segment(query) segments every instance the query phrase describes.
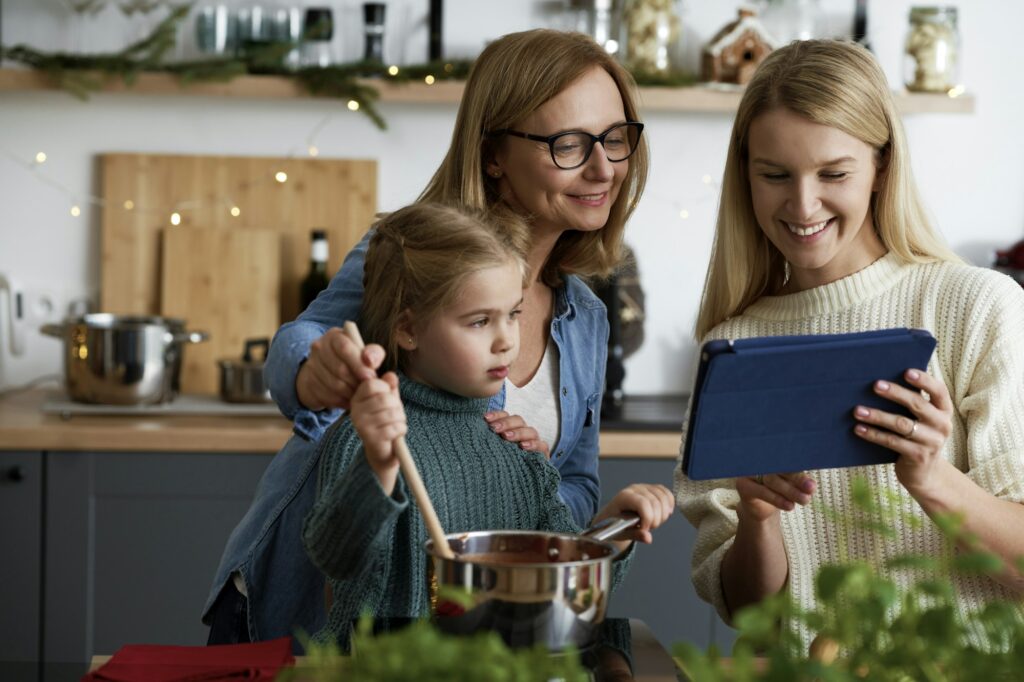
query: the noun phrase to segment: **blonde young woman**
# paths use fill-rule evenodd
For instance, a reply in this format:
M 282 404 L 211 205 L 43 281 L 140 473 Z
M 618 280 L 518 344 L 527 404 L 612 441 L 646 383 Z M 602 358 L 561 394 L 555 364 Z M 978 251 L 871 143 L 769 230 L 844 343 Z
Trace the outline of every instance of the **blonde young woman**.
M 477 60 L 467 82 L 448 153 L 419 199 L 508 215 L 510 224 L 524 222 L 527 262 L 534 275 L 524 293 L 520 354 L 485 418 L 497 436 L 518 443 L 523 449 L 544 451 L 561 476 L 559 492 L 579 526 L 586 526 L 597 510 L 599 410 L 604 383 L 608 329 L 605 308 L 580 278 L 608 274 L 618 261 L 625 222 L 641 194 L 649 165 L 630 76 L 598 44 L 579 34 L 538 30 L 508 35 L 490 44 Z M 346 319 L 359 319 L 366 238 L 349 255 L 328 289 L 294 322 L 282 326 L 273 341 L 266 371 L 273 395 L 283 413 L 295 422 L 295 434 L 268 466 L 250 510 L 229 539 L 204 612 L 204 621 L 211 624 L 211 643 L 290 635 L 297 627 L 314 632 L 323 624 L 323 578 L 305 556 L 299 538 L 302 519 L 313 503 L 316 460 L 315 442 L 348 405 L 359 381 L 371 377 L 384 356 L 381 348 L 371 344 L 360 354 L 338 329 Z
M 938 339 L 937 349 L 926 372 L 907 370 L 905 377 L 912 390 L 879 380 L 875 392 L 911 410 L 913 419 L 850 404 L 850 427 L 860 437 L 898 453 L 896 465 L 701 482 L 690 481 L 678 466 L 675 479 L 678 506 L 698 531 L 692 562 L 694 587 L 726 620 L 738 609 L 786 589 L 804 608 L 814 605 L 814 576 L 819 567 L 845 556 L 875 561 L 908 551 L 940 554 L 948 550 L 929 515 L 952 511 L 964 515 L 964 529 L 1009 565 L 1024 553 L 1024 308 L 1024 293 L 1012 280 L 992 271 L 963 264 L 931 229 L 911 176 L 907 145 L 884 75 L 870 53 L 853 43 L 806 40 L 775 51 L 762 65 L 743 95 L 732 131 L 714 245 L 697 325 L 699 340 L 779 335 L 831 334 L 897 327 L 926 328 Z M 895 539 L 855 531 L 841 548 L 835 526 L 821 508 L 848 511 L 851 478 L 864 475 L 880 500 L 895 492 L 923 522 L 920 527 L 899 525 Z M 1000 577 L 957 576 L 955 580 L 962 607 L 990 600 L 1020 600 L 1024 587 L 1020 573 L 1010 567 Z

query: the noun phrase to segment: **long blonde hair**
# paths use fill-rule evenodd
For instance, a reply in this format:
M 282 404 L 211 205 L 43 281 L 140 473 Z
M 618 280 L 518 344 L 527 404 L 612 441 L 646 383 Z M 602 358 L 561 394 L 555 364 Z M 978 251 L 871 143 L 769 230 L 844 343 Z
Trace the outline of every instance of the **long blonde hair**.
M 883 245 L 905 263 L 960 260 L 932 228 L 912 176 L 907 141 L 885 77 L 872 54 L 854 42 L 836 40 L 797 41 L 772 53 L 760 66 L 743 94 L 732 130 L 723 179 L 715 237 L 696 327 L 698 341 L 720 322 L 740 313 L 760 297 L 777 292 L 786 281 L 786 261 L 759 227 L 753 210 L 748 169 L 748 138 L 751 124 L 756 117 L 782 106 L 815 123 L 837 128 L 874 148 L 882 179 L 870 202 L 874 224 Z
M 418 200 L 463 205 L 479 209 L 488 208 L 505 217 L 504 223 L 512 230 L 516 222 L 512 209 L 499 197 L 496 180 L 485 174 L 485 165 L 494 152 L 493 143 L 486 135 L 487 131 L 510 128 L 595 67 L 603 68 L 614 80 L 621 96 L 627 120 L 640 121 L 633 78 L 600 46 L 584 34 L 538 29 L 506 35 L 488 45 L 475 62 L 467 81 L 459 109 L 449 152 Z M 650 157 L 643 137 L 640 146 L 629 160 L 629 170 L 604 228 L 594 232 L 567 231 L 561 235 L 539 277 L 548 285 L 558 285 L 562 275 L 607 276 L 619 262 L 625 223 L 634 209 L 646 182 Z
M 453 303 L 461 293 L 466 278 L 481 270 L 513 263 L 521 269 L 524 286 L 528 270 L 524 252 L 515 238 L 483 211 L 445 206 L 427 202 L 419 202 L 388 214 L 381 214 L 374 226 L 364 265 L 364 293 L 360 320 L 361 330 L 367 343 L 377 343 L 384 347 L 386 354 L 384 369 L 391 370 L 404 366 L 404 351 L 398 346 L 396 330 L 404 315 L 409 315 L 417 322 L 425 322 Z

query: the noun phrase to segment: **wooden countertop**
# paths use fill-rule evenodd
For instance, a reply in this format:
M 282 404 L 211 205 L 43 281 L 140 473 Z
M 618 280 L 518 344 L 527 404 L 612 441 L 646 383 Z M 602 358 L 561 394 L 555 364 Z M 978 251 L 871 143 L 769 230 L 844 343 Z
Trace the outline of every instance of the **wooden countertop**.
M 0 450 L 67 451 L 235 452 L 272 454 L 278 451 L 291 434 L 291 423 L 283 417 L 194 416 L 107 416 L 77 415 L 67 419 L 40 411 L 47 391 L 35 389 L 0 398 Z M 602 457 L 632 457 L 674 459 L 679 451 L 680 433 L 667 431 L 621 431 L 601 430 L 600 445 Z

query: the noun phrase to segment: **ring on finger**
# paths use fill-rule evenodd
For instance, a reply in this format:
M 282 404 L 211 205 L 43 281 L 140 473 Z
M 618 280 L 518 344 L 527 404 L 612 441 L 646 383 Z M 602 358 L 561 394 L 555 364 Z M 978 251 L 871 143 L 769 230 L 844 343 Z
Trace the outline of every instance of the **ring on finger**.
M 906 439 L 911 440 L 916 432 L 918 424 L 918 420 L 913 418 L 911 429 L 906 433 L 901 435 Z
M 758 474 L 753 477 L 756 482 L 760 485 L 764 486 L 764 475 L 762 474 Z

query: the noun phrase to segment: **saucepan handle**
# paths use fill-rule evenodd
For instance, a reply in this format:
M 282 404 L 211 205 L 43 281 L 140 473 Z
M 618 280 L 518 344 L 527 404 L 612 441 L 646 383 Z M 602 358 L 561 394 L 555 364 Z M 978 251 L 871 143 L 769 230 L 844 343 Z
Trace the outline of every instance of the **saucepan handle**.
M 58 338 L 63 338 L 66 327 L 62 324 L 47 323 L 40 327 L 40 331 L 42 334 Z
M 186 331 L 171 334 L 173 342 L 196 344 L 206 341 L 211 337 L 209 333 L 202 331 Z
M 598 541 L 604 541 L 613 538 L 623 531 L 627 530 L 637 525 L 640 520 L 638 515 L 626 512 L 619 517 L 612 517 L 601 521 L 582 532 L 581 535 Z

